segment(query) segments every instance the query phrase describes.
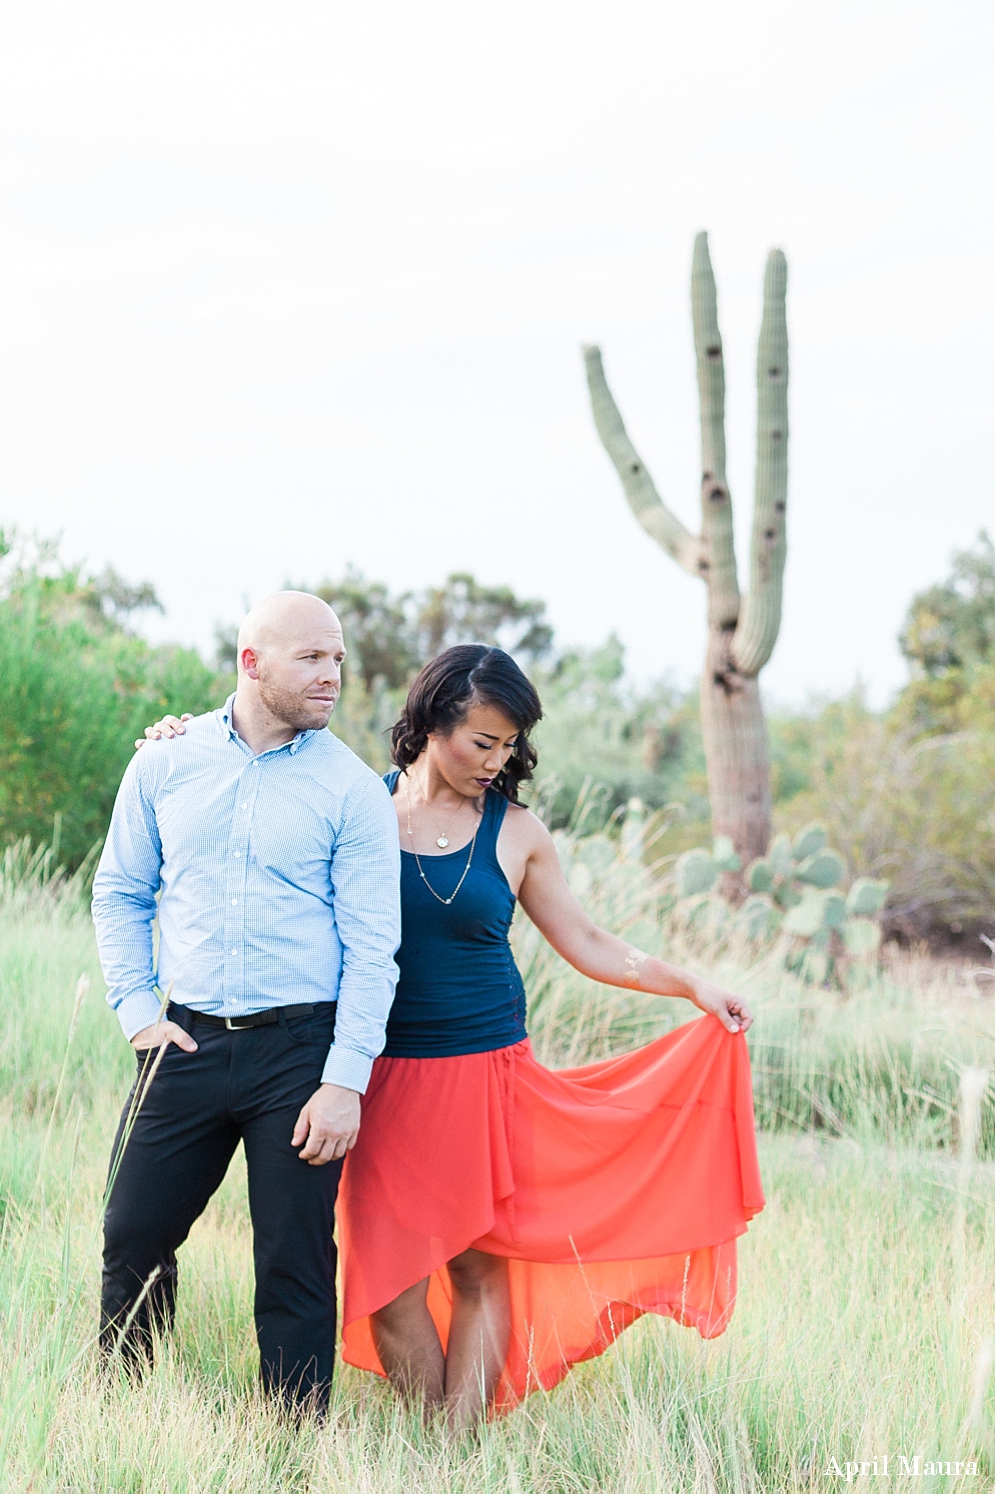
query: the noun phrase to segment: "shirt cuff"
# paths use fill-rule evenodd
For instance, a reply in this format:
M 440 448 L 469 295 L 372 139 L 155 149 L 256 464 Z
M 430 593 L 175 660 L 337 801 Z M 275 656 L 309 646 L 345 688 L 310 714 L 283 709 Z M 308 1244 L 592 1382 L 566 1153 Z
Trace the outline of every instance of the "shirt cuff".
M 130 1041 L 137 1033 L 159 1021 L 162 1008 L 162 1000 L 151 991 L 140 991 L 123 998 L 116 1009 L 118 1018 L 125 1036 Z
M 333 1043 L 330 1049 L 322 1075 L 322 1083 L 328 1083 L 354 1090 L 361 1094 L 365 1093 L 370 1079 L 373 1060 L 365 1054 L 337 1046 Z

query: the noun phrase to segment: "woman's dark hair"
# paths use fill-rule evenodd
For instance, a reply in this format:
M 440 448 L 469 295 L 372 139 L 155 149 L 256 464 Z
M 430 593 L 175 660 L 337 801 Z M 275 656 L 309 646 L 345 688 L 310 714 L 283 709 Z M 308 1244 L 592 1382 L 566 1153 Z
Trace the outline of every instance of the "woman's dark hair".
M 425 665 L 410 687 L 403 711 L 391 734 L 393 762 L 402 770 L 408 768 L 424 750 L 430 732 L 447 736 L 464 721 L 471 706 L 476 703 L 496 707 L 519 729 L 512 755 L 491 786 L 515 804 L 520 785 L 531 778 L 539 757 L 528 735 L 543 715 L 541 704 L 535 688 L 509 654 L 498 648 L 477 644 L 451 646 Z

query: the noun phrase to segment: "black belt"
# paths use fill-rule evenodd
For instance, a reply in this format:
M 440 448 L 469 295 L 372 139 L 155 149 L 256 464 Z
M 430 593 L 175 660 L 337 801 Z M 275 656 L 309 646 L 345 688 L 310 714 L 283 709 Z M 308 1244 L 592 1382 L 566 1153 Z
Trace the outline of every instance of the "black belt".
M 306 1003 L 271 1008 L 234 1018 L 217 1016 L 205 1013 L 189 1008 L 194 1022 L 235 1031 L 279 1023 L 281 1012 L 284 1017 L 313 1015 L 317 1008 L 315 1004 Z

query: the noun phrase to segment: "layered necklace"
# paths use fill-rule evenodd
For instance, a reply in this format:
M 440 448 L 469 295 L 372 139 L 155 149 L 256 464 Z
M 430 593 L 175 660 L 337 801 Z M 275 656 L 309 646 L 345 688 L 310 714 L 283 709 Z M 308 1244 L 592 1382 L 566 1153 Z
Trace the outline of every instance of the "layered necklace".
M 445 850 L 449 845 L 449 833 L 463 807 L 463 803 L 461 802 L 451 819 L 448 827 L 444 831 L 439 825 L 430 807 L 425 791 L 419 783 L 419 788 L 422 793 L 423 803 L 427 813 L 438 833 L 436 843 L 439 848 Z M 410 833 L 410 798 L 409 800 L 409 835 Z
M 420 858 L 412 843 L 411 847 L 420 877 L 431 894 L 446 907 L 452 903 L 463 885 L 471 867 L 476 838 L 480 822 L 479 817 L 474 826 L 466 865 L 452 894 L 448 897 L 444 897 L 431 885 L 422 866 Z M 411 814 L 411 804 L 407 772 L 403 774 L 407 816 L 407 833 L 410 841 L 413 837 Z M 449 845 L 448 833 L 441 831 L 435 843 L 443 849 Z M 441 829 L 428 806 L 427 798 L 422 790 L 425 807 L 436 829 Z M 461 803 L 447 828 L 451 830 L 463 806 Z

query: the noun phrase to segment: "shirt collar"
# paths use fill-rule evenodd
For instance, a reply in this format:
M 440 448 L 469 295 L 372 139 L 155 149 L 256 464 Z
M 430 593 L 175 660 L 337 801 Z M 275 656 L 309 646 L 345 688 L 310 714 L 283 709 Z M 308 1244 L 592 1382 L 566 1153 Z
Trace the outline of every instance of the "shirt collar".
M 224 736 L 229 739 L 237 739 L 237 734 L 234 729 L 232 722 L 233 707 L 235 696 L 234 691 L 226 701 L 223 707 L 214 713 L 220 729 Z
M 234 691 L 228 698 L 222 708 L 214 713 L 221 731 L 227 740 L 233 741 L 252 756 L 264 756 L 287 749 L 293 754 L 316 732 L 313 728 L 299 731 L 291 741 L 261 754 L 252 754 L 246 743 L 239 736 L 233 724 L 233 707 L 235 696 Z

